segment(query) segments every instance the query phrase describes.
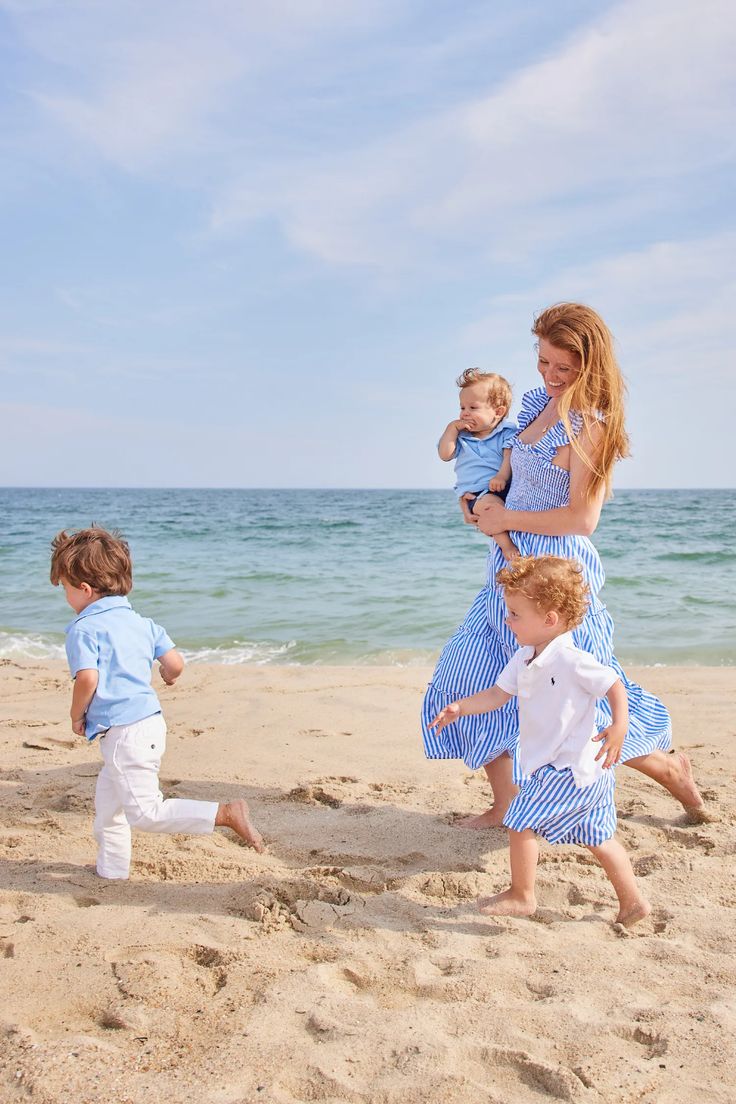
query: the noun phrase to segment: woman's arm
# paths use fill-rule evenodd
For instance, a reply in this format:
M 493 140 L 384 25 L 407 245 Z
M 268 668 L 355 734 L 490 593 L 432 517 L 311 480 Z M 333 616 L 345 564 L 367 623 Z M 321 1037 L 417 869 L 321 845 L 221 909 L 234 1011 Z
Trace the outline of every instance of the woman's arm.
M 590 468 L 571 446 L 569 450 L 570 468 L 570 493 L 568 505 L 544 511 L 516 511 L 506 509 L 498 500 L 486 495 L 478 501 L 475 512 L 479 515 L 478 528 L 489 537 L 509 530 L 554 536 L 578 535 L 590 536 L 597 527 L 606 490 L 603 486 L 592 501 L 587 500 L 587 491 L 591 477 Z M 585 433 L 580 443 L 586 456 L 592 459 L 593 464 L 597 459 L 603 430 L 599 423 L 594 423 L 590 433 Z

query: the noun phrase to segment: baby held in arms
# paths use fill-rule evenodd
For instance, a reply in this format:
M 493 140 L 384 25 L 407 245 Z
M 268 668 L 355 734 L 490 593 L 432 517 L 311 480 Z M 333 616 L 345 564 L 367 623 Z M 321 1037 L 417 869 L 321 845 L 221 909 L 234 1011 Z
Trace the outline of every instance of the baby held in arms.
M 628 696 L 617 672 L 575 646 L 571 632 L 585 617 L 588 595 L 579 565 L 575 561 L 549 556 L 514 558 L 495 578 L 504 589 L 508 625 L 520 646 L 491 688 L 445 706 L 432 722 L 439 731 L 463 715 L 483 713 L 500 708 L 513 696 L 518 696 L 520 764 L 523 777 L 520 792 L 512 801 L 502 823 L 509 829 L 511 887 L 478 903 L 481 911 L 489 915 L 529 916 L 536 911 L 535 881 L 539 850 L 537 835 L 554 844 L 581 844 L 600 862 L 620 903 L 616 921 L 629 927 L 649 914 L 650 906 L 639 890 L 627 852 L 615 837 L 614 772 L 628 728 Z M 595 723 L 596 699 L 607 697 L 612 716 L 610 725 L 598 733 Z
M 467 370 L 455 381 L 460 390 L 460 417 L 449 422 L 438 443 L 438 454 L 443 461 L 455 460 L 455 489 L 466 523 L 476 524 L 478 520 L 473 511 L 476 500 L 490 492 L 505 500 L 511 480 L 511 465 L 510 456 L 511 440 L 517 432 L 517 425 L 507 419 L 512 399 L 511 386 L 504 377 L 472 368 Z M 507 534 L 499 534 L 495 539 L 507 559 L 517 551 Z

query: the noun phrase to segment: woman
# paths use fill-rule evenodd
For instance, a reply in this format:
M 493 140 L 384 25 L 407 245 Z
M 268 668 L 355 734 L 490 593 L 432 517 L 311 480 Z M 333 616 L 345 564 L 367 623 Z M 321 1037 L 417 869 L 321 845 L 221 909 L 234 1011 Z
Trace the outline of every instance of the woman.
M 536 320 L 532 331 L 538 339 L 538 368 L 544 385 L 525 394 L 518 419 L 519 431 L 512 443 L 512 485 L 505 504 L 490 495 L 476 504 L 479 528 L 488 536 L 507 531 L 522 555 L 558 555 L 580 561 L 592 596 L 588 614 L 573 636 L 576 644 L 619 671 L 628 693 L 630 725 L 620 760 L 659 782 L 679 801 L 693 820 L 705 819 L 703 804 L 686 755 L 666 755 L 671 743 L 671 724 L 663 703 L 626 678 L 612 651 L 613 621 L 598 596 L 605 578 L 600 559 L 589 538 L 596 528 L 604 500 L 609 495 L 614 464 L 629 453 L 624 423 L 624 382 L 614 354 L 612 337 L 604 322 L 590 307 L 564 302 L 545 310 Z M 437 735 L 428 726 L 446 704 L 491 686 L 517 647 L 505 620 L 505 602 L 494 578 L 505 562 L 498 545 L 490 544 L 487 583 L 474 602 L 461 626 L 443 649 L 425 697 L 422 718 L 425 752 L 429 758 L 462 758 L 472 770 L 483 765 L 494 793 L 492 809 L 458 823 L 467 828 L 499 827 L 516 789 L 511 765 L 519 733 L 515 701 L 490 714 L 463 717 Z M 605 699 L 599 702 L 596 720 L 599 730 L 607 726 L 611 718 Z

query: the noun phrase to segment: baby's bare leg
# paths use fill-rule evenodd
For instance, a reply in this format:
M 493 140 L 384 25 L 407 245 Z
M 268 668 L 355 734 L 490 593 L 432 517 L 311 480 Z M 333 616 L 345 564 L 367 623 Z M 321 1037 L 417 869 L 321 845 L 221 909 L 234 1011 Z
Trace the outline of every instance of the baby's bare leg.
M 262 836 L 251 822 L 248 805 L 245 800 L 239 799 L 234 801 L 220 804 L 215 819 L 215 825 L 229 828 L 236 832 L 246 843 L 260 853 L 264 852 L 264 846 Z
M 511 888 L 491 897 L 479 899 L 478 906 L 481 912 L 487 915 L 512 916 L 522 917 L 532 915 L 536 910 L 537 904 L 534 890 L 539 849 L 534 832 L 530 828 L 520 832 L 511 829 L 509 833 L 509 845 L 511 876 Z
M 615 920 L 627 927 L 632 926 L 651 912 L 651 906 L 641 893 L 638 887 L 628 854 L 619 841 L 613 838 L 598 846 L 587 847 L 600 863 L 615 890 L 619 903 L 619 912 Z
M 503 555 L 507 562 L 518 555 L 518 549 L 513 542 L 507 533 L 500 533 L 491 538 L 496 542 L 501 550 Z
M 494 800 L 492 808 L 481 814 L 469 817 L 465 817 L 455 821 L 455 826 L 479 830 L 494 827 L 502 827 L 503 819 L 514 796 L 518 793 L 518 788 L 513 781 L 513 765 L 509 754 L 504 753 L 491 762 L 485 765 L 484 769 L 492 788 Z
M 497 543 L 503 554 L 505 559 L 508 561 L 518 555 L 518 550 L 508 534 L 506 532 L 497 534 L 491 538 Z M 483 496 L 479 499 L 479 503 L 487 502 L 491 499 L 496 499 L 503 504 L 504 501 L 491 493 Z M 476 512 L 474 509 L 473 513 L 475 517 Z

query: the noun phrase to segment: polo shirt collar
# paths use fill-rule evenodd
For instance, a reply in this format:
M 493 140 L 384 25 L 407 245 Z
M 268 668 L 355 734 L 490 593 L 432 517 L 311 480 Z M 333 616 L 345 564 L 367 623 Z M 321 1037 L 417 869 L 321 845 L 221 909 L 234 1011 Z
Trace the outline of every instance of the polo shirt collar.
M 125 596 L 119 595 L 107 595 L 97 600 L 86 607 L 70 624 L 67 628 L 71 628 L 71 626 L 86 617 L 105 612 L 111 609 L 120 607 L 125 608 L 131 608 L 129 600 Z
M 540 655 L 533 659 L 528 666 L 535 669 L 547 666 L 554 658 L 557 653 L 563 650 L 574 646 L 574 642 L 572 632 L 568 631 L 553 639 L 545 648 Z

